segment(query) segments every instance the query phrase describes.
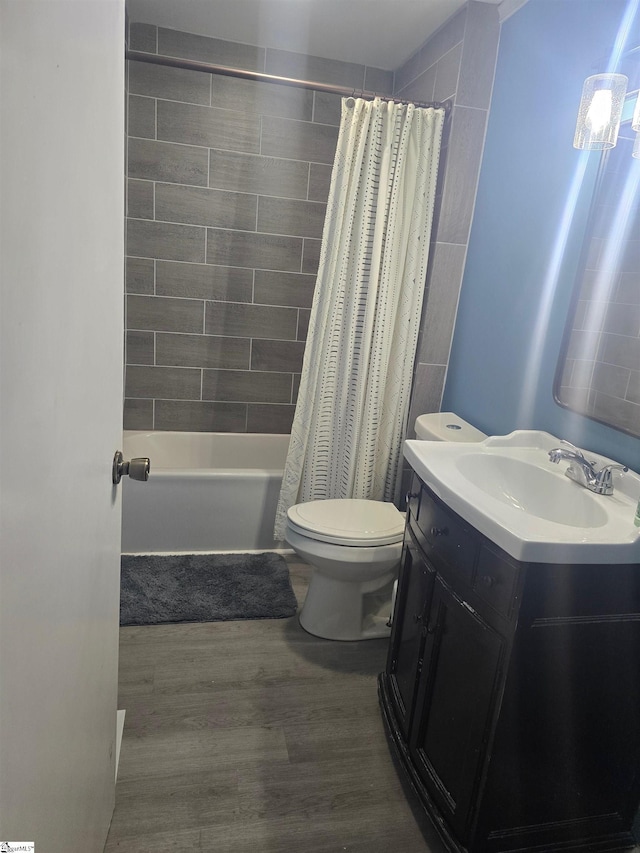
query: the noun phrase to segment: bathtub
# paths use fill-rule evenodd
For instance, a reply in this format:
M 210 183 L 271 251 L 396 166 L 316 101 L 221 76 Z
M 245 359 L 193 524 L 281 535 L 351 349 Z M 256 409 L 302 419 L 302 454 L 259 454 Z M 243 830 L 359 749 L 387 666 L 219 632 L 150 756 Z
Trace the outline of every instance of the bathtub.
M 257 434 L 124 431 L 123 446 L 124 458 L 149 457 L 151 461 L 150 476 L 146 483 L 123 478 L 122 552 L 129 553 L 267 550 L 287 547 L 286 543 L 273 541 L 273 526 L 289 439 L 289 435 Z

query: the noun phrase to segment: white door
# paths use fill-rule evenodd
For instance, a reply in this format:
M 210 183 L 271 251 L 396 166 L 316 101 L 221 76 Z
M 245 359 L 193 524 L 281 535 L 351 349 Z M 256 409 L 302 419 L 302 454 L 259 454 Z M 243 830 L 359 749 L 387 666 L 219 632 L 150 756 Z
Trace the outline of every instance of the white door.
M 92 853 L 103 848 L 113 808 L 116 727 L 119 576 L 120 496 L 110 483 L 112 456 L 121 443 L 123 302 L 124 46 L 124 0 L 0 0 L 0 789 L 0 840 L 32 842 L 40 853 Z

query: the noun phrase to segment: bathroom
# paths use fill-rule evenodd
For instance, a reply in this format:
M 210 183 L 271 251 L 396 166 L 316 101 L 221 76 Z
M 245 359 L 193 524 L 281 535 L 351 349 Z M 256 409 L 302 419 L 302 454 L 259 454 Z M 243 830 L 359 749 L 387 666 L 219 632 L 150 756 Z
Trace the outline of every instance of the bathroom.
M 452 409 L 488 433 L 500 434 L 517 427 L 536 426 L 637 467 L 638 439 L 580 417 L 553 403 L 553 379 L 573 283 L 572 267 L 580 250 L 575 237 L 560 258 L 567 266 L 557 283 L 553 277 L 556 242 L 576 161 L 570 144 L 575 118 L 575 94 L 600 57 L 605 33 L 609 44 L 617 24 L 603 8 L 620 10 L 624 4 L 598 4 L 603 18 L 596 24 L 591 15 L 581 18 L 574 5 L 532 0 L 504 23 L 486 147 L 471 239 L 469 235 L 486 121 L 489 110 L 488 90 L 472 93 L 477 100 L 467 103 L 459 96 L 459 135 L 452 126 L 446 160 L 442 205 L 434 241 L 425 324 L 429 331 L 420 345 L 410 422 L 418 412 Z M 60 439 L 56 466 L 51 465 L 52 455 L 23 459 L 24 472 L 33 476 L 30 482 L 41 482 L 37 471 L 66 471 L 79 448 L 83 460 L 96 458 L 89 438 Z M 42 324 L 19 326 L 36 353 L 49 333 L 44 317 L 57 317 L 62 327 L 74 322 L 73 304 L 62 303 L 67 315 L 60 316 L 57 299 L 45 288 L 36 307 L 30 302 L 28 308 L 43 313 Z M 477 66 L 480 40 L 496 38 L 491 26 L 484 27 L 479 3 L 470 6 L 477 18 L 476 40 L 469 47 L 473 83 L 487 83 L 485 62 Z M 28 424 L 15 425 L 16 447 L 38 446 L 40 423 L 36 414 Z M 58 411 L 50 389 L 39 380 L 41 363 L 29 365 L 31 386 L 41 388 L 49 411 Z M 26 551 L 8 552 L 21 566 L 49 560 L 30 543 Z M 87 308 L 81 340 L 87 347 L 101 335 Z M 33 593 L 16 584 L 13 610 L 21 613 Z M 8 397 L 14 410 L 21 410 L 28 392 L 27 386 Z M 83 397 L 69 388 L 77 420 L 83 412 Z M 38 599 L 32 611 L 47 624 L 47 602 Z M 64 537 L 52 529 L 48 540 L 72 542 L 72 527 Z M 442 66 L 443 74 L 458 79 L 457 70 Z M 77 47 L 60 37 L 70 56 Z M 449 350 L 456 312 L 458 319 L 450 357 Z M 62 133 L 52 141 L 62 148 L 66 135 Z M 43 279 L 41 270 L 30 273 L 37 282 Z M 79 96 L 90 100 L 92 91 L 83 89 Z M 99 337 L 106 351 L 114 345 Z M 536 235 L 535 252 L 531 247 L 530 235 Z M 566 37 L 568 28 L 575 34 L 568 44 Z M 494 39 L 490 70 L 497 50 Z M 15 619 L 2 622 L 17 628 Z M 548 92 L 553 94 L 550 110 Z

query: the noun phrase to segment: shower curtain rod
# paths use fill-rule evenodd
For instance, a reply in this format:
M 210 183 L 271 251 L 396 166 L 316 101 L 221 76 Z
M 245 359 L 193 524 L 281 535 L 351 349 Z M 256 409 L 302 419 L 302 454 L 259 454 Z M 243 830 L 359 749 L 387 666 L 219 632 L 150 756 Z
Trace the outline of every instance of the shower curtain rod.
M 357 90 L 346 87 L 329 85 L 307 80 L 285 77 L 244 69 L 191 60 L 181 59 L 163 55 L 146 53 L 138 51 L 126 50 L 124 57 L 128 60 L 166 66 L 188 70 L 192 70 L 241 78 L 261 82 L 271 83 L 312 90 L 349 97 L 360 97 L 366 99 L 380 98 L 382 100 L 402 104 L 412 104 L 417 107 L 426 108 L 441 108 L 448 112 L 451 105 L 449 101 L 441 102 L 416 102 L 368 91 Z

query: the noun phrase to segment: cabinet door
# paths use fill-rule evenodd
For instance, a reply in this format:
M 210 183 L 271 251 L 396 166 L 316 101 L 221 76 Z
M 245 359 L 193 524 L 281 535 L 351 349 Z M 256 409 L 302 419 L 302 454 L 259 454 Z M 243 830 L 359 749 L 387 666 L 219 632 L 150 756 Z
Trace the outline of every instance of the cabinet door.
M 461 844 L 467 841 L 487 750 L 496 698 L 500 691 L 500 674 L 505 644 L 505 640 L 492 629 L 438 577 L 436 581 L 428 620 L 424 658 L 410 740 L 410 750 L 415 766 L 427 789 Z
M 426 633 L 425 624 L 429 609 L 435 573 L 425 560 L 419 547 L 409 528 L 407 528 L 399 577 L 398 592 L 389 654 L 388 669 L 389 682 L 397 720 L 406 741 L 408 737 L 418 673 Z

